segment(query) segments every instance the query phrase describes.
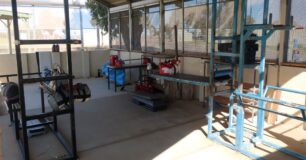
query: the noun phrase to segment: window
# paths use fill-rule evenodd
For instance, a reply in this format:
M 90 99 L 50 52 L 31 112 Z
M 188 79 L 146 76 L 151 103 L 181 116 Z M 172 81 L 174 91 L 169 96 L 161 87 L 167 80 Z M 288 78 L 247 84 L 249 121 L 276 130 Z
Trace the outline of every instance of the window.
M 145 45 L 145 36 L 146 38 L 145 31 L 145 26 L 146 28 L 145 21 L 146 21 L 145 16 L 145 9 L 142 8 L 140 9 L 133 10 L 133 17 L 132 15 L 133 21 L 132 19 L 133 25 L 133 30 L 132 34 L 133 38 L 132 37 L 133 43 L 133 50 L 138 51 L 144 51 L 146 46 Z
M 22 6 L 18 7 L 18 12 L 23 13 L 28 15 L 28 19 L 19 19 L 20 37 L 22 39 L 28 40 L 41 39 L 64 39 L 66 38 L 64 10 L 63 6 L 53 6 Z M 91 48 L 99 46 L 98 34 L 100 34 L 99 30 L 92 20 L 90 13 L 87 9 L 74 6 L 69 7 L 70 15 L 70 31 L 72 39 L 82 39 L 82 31 L 83 33 L 83 43 L 84 47 Z M 7 25 L 7 21 L 0 22 L 0 54 L 7 54 L 10 52 L 9 45 L 9 39 Z M 52 46 L 48 45 L 24 45 L 20 47 L 22 53 L 32 53 L 38 51 L 51 51 Z M 13 42 L 14 36 L 13 24 L 10 28 L 11 33 L 12 45 L 12 50 L 14 54 L 15 52 L 14 46 Z M 1 6 L 0 10 L 11 11 L 11 6 Z M 72 45 L 74 50 L 79 49 L 83 46 L 80 45 Z M 66 45 L 60 45 L 60 50 L 65 51 Z M 82 25 L 81 22 L 81 14 L 82 16 Z
M 111 32 L 110 34 L 112 39 L 111 44 L 112 48 L 117 49 L 129 50 L 129 40 L 129 19 L 128 12 L 126 11 L 124 12 L 115 13 L 111 14 Z
M 251 0 L 248 2 L 247 13 L 247 23 L 250 24 L 262 24 L 263 22 L 263 16 L 264 0 Z M 266 58 L 269 59 L 273 59 L 273 60 L 277 59 L 279 55 L 280 35 L 281 31 L 277 31 L 272 34 L 272 36 L 267 40 L 266 53 Z M 269 14 L 272 14 L 272 23 L 275 24 L 280 24 L 280 0 L 273 0 L 269 1 Z M 259 49 L 256 55 L 257 59 L 258 58 L 260 57 L 261 47 L 259 46 Z M 254 33 L 260 36 L 261 34 L 261 30 L 256 30 Z M 259 40 L 258 44 L 261 45 Z
M 208 14 L 208 7 L 210 7 L 206 5 L 206 0 L 199 1 L 193 0 L 185 0 L 184 3 L 184 52 L 188 54 L 189 53 L 191 52 L 196 53 L 205 53 L 210 50 L 206 50 L 210 47 L 208 46 L 207 45 L 207 39 L 209 35 L 207 31 L 207 27 L 209 26 L 209 19 L 207 15 Z
M 93 21 L 89 11 L 88 9 L 81 9 L 82 19 L 83 25 L 82 23 L 83 31 L 83 43 L 84 47 L 89 48 L 95 48 L 99 46 L 98 42 L 99 42 L 98 38 L 97 34 L 98 35 L 100 31 L 97 28 L 95 21 Z M 78 19 L 77 17 L 76 19 Z
M 306 63 L 306 25 L 305 10 L 306 4 L 304 0 L 294 0 L 292 1 L 291 10 L 291 15 L 293 16 L 294 20 L 293 25 L 297 28 L 293 30 L 290 30 L 289 35 L 290 33 L 288 52 L 287 57 L 287 61 L 289 62 L 302 63 Z
M 160 49 L 160 13 L 159 6 L 155 6 L 157 7 L 152 7 L 146 8 L 146 45 L 146 51 L 159 51 Z
M 182 27 L 183 29 L 182 24 L 182 2 L 178 1 L 178 2 L 166 4 L 165 7 L 165 48 L 166 52 L 174 52 L 176 43 L 175 36 L 175 25 L 177 28 L 177 32 L 178 50 L 182 51 L 182 32 L 183 34 Z

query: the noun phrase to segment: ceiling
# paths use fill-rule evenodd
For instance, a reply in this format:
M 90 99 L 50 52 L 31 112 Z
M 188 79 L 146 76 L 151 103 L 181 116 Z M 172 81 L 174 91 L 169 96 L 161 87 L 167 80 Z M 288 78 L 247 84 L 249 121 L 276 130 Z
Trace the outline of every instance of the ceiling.
M 127 4 L 130 2 L 135 2 L 140 1 L 142 0 L 95 0 L 99 2 L 100 2 L 106 6 L 109 7 L 114 7 L 122 5 Z

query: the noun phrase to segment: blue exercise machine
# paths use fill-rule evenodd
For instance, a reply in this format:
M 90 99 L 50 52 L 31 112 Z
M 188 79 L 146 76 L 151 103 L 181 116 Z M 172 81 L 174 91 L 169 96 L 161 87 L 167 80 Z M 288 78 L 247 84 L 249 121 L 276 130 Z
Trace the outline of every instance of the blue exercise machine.
M 306 92 L 299 91 L 273 86 L 265 86 L 265 68 L 266 62 L 265 55 L 267 39 L 277 30 L 289 30 L 293 28 L 293 17 L 288 16 L 288 23 L 285 25 L 272 25 L 272 14 L 269 14 L 269 0 L 264 0 L 263 24 L 246 24 L 247 0 L 234 0 L 234 6 L 233 29 L 232 36 L 216 36 L 217 7 L 219 2 L 216 0 L 212 0 L 211 48 L 210 57 L 210 84 L 209 107 L 207 116 L 208 120 L 208 137 L 213 140 L 241 153 L 253 159 L 262 159 L 264 158 L 252 152 L 248 149 L 252 146 L 260 143 L 283 152 L 296 158 L 306 160 L 306 156 L 282 147 L 268 141 L 264 137 L 264 119 L 265 112 L 269 112 L 290 118 L 306 122 L 306 106 L 280 100 L 269 98 L 267 94 L 269 90 L 278 90 L 297 94 L 306 95 Z M 238 88 L 231 92 L 230 101 L 228 123 L 228 128 L 221 131 L 213 131 L 213 120 L 214 96 L 218 94 L 215 93 L 215 56 L 230 58 L 239 58 L 238 71 Z M 258 93 L 243 93 L 243 72 L 245 64 L 245 53 L 246 41 L 255 40 L 261 42 L 261 50 L 259 66 L 259 86 Z M 244 120 L 245 106 L 251 107 L 257 109 L 257 116 L 256 133 L 251 133 L 251 137 L 245 134 L 246 130 Z M 295 109 L 301 113 L 301 116 L 292 115 L 266 108 L 266 103 L 270 103 L 279 104 L 283 107 L 287 107 Z M 232 40 L 232 48 L 230 53 L 217 52 L 215 43 L 219 40 Z M 234 144 L 227 142 L 220 137 L 220 136 L 228 133 L 234 133 L 235 137 L 235 142 Z M 255 105 L 245 104 L 242 100 L 244 97 L 258 102 Z M 241 12 L 240 35 L 238 35 L 238 12 L 239 8 Z M 263 33 L 259 36 L 253 36 L 254 30 L 261 30 Z M 233 120 L 235 116 L 235 125 Z M 245 141 L 247 137 L 249 141 Z M 236 114 L 234 116 L 234 110 Z

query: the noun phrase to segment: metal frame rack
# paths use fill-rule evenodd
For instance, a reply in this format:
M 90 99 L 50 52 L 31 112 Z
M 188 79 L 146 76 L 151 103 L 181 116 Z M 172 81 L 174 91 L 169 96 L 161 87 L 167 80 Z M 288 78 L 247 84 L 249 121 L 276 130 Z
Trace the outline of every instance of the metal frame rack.
M 20 40 L 19 31 L 18 17 L 17 6 L 17 0 L 12 0 L 13 21 L 14 25 L 15 46 L 16 52 L 17 65 L 18 73 L 19 95 L 19 104 L 18 109 L 15 104 L 15 112 L 19 111 L 21 118 L 21 125 L 18 119 L 15 119 L 16 138 L 20 147 L 22 153 L 25 160 L 29 160 L 30 158 L 29 140 L 27 130 L 32 127 L 43 126 L 47 126 L 51 129 L 55 136 L 60 142 L 64 147 L 68 153 L 67 157 L 63 157 L 66 159 L 77 159 L 77 152 L 76 139 L 75 126 L 74 103 L 72 90 L 73 80 L 72 70 L 71 49 L 71 44 L 78 44 L 81 42 L 78 40 L 71 40 L 70 35 L 69 7 L 69 0 L 63 0 L 64 4 L 66 31 L 66 39 L 52 40 Z M 23 74 L 22 66 L 21 49 L 21 45 L 31 45 L 52 44 L 66 44 L 67 49 L 68 73 L 67 75 L 59 76 L 48 77 L 30 78 L 25 78 Z M 48 81 L 53 80 L 69 80 L 69 108 L 61 111 L 57 111 L 45 112 L 44 99 L 43 94 L 41 97 L 42 108 L 42 112 L 38 114 L 32 115 L 27 115 L 26 111 L 25 100 L 24 84 L 29 83 Z M 67 143 L 57 128 L 57 116 L 65 114 L 70 114 L 71 136 L 71 144 Z M 41 124 L 30 126 L 26 123 L 32 120 L 42 120 Z M 46 118 L 52 118 L 53 116 L 53 121 L 50 121 Z
M 306 159 L 306 156 L 287 149 L 265 140 L 264 135 L 264 116 L 266 111 L 293 119 L 294 119 L 306 122 L 306 109 L 305 105 L 301 105 L 276 99 L 268 98 L 267 93 L 270 90 L 278 90 L 297 94 L 306 95 L 306 92 L 304 92 L 288 89 L 272 86 L 265 86 L 265 80 L 264 76 L 266 63 L 265 54 L 267 39 L 277 30 L 288 30 L 292 29 L 293 18 L 290 19 L 290 24 L 282 25 L 272 25 L 272 14 L 268 15 L 269 4 L 269 0 L 264 0 L 263 24 L 246 24 L 247 0 L 240 0 L 241 10 L 240 35 L 240 50 L 238 55 L 237 47 L 238 49 L 237 40 L 238 20 L 239 0 L 234 0 L 233 37 L 216 37 L 217 0 L 213 0 L 212 9 L 212 24 L 211 41 L 210 66 L 210 85 L 211 93 L 209 99 L 209 111 L 207 115 L 208 119 L 208 137 L 213 140 L 254 159 L 264 159 L 248 150 L 251 145 L 255 145 L 260 143 L 267 146 L 278 150 L 299 159 Z M 221 56 L 234 57 L 239 56 L 238 75 L 238 88 L 231 93 L 230 101 L 228 127 L 224 130 L 215 132 L 212 128 L 213 122 L 214 94 L 214 81 L 213 77 L 215 65 L 214 64 L 214 58 L 216 55 Z M 261 50 L 259 70 L 259 94 L 249 93 L 243 93 L 243 70 L 245 65 L 244 63 L 245 41 L 253 39 L 261 41 Z M 258 101 L 258 105 L 248 105 L 250 107 L 257 109 L 257 118 L 256 133 L 247 130 L 244 126 L 244 106 L 248 106 L 242 102 L 242 98 L 249 98 Z M 229 54 L 219 53 L 215 51 L 215 44 L 216 40 L 232 40 L 233 53 Z M 272 103 L 279 104 L 283 107 L 287 107 L 295 109 L 301 112 L 301 116 L 291 115 L 273 110 L 265 108 L 266 103 Z M 220 136 L 231 132 L 235 134 L 235 142 L 234 144 L 224 141 Z M 251 37 L 252 32 L 256 30 L 262 30 L 262 36 Z M 234 109 L 236 112 L 236 124 L 233 123 L 234 113 Z M 251 133 L 249 137 L 243 133 L 247 131 Z M 245 141 L 245 138 L 249 138 L 250 142 Z M 238 102 L 234 104 L 234 99 Z

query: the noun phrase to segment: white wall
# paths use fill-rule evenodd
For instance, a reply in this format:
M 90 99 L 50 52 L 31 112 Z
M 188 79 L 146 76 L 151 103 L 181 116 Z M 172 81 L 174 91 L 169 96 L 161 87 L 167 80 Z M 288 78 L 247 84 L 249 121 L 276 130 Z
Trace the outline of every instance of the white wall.
M 0 54 L 0 75 L 7 74 L 16 74 L 17 72 L 17 68 L 16 55 L 14 54 L 5 54 L 7 55 Z M 27 73 L 28 71 L 28 64 L 27 60 L 28 60 L 26 55 L 22 55 L 22 62 L 23 73 Z M 17 79 L 16 78 L 12 78 L 12 81 L 17 81 Z M 0 81 L 6 81 L 6 80 L 2 78 L 2 80 L 0 77 Z
M 93 77 L 97 76 L 97 70 L 108 60 L 109 54 L 109 50 L 102 50 L 98 51 L 83 51 L 73 52 L 72 55 L 73 74 L 74 74 L 76 78 L 86 78 Z M 11 54 L 2 54 L 0 57 L 0 75 L 9 74 L 17 74 L 16 54 L 9 55 Z M 67 53 L 43 53 L 43 57 L 41 53 L 41 66 L 46 64 L 50 65 L 49 64 L 53 65 L 54 63 L 59 64 L 63 67 L 67 73 Z M 36 55 L 34 54 L 22 54 L 23 69 L 23 73 L 38 72 L 36 59 Z M 5 82 L 6 80 L 2 78 L 0 81 Z M 12 78 L 13 81 L 16 81 L 16 78 Z

